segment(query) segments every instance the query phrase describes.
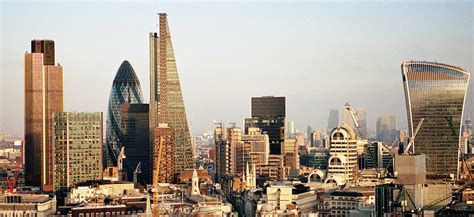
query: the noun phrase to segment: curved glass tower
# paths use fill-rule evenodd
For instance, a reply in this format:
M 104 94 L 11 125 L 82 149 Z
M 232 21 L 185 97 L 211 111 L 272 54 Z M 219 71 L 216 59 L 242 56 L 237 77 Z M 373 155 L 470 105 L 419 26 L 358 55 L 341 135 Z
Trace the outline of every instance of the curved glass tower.
M 124 102 L 133 103 L 142 103 L 142 93 L 139 81 L 131 64 L 127 60 L 123 61 L 118 70 L 114 79 L 109 99 L 106 124 L 106 146 L 104 149 L 104 168 L 108 165 L 116 165 L 116 160 L 122 146 L 121 140 L 122 132 L 120 127 L 121 121 L 121 107 Z
M 433 62 L 417 61 L 404 61 L 402 64 L 402 70 L 408 117 L 408 122 L 410 135 L 413 135 L 414 130 L 423 117 L 424 121 L 414 141 L 415 149 L 415 153 L 422 153 L 426 154 L 426 168 L 428 172 L 450 174 L 457 174 L 458 154 L 460 138 L 461 123 L 470 74 L 469 72 L 458 67 Z

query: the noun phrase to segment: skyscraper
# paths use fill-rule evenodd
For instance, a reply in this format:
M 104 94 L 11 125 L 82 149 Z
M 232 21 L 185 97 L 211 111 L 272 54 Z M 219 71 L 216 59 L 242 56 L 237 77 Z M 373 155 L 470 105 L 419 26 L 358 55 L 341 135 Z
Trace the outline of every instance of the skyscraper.
M 287 137 L 289 138 L 296 133 L 295 130 L 294 121 L 288 121 L 287 134 L 288 134 Z
M 113 81 L 111 92 L 109 98 L 106 125 L 106 143 L 104 148 L 103 165 L 105 169 L 109 165 L 116 165 L 118 155 L 122 147 L 121 138 L 122 140 L 121 117 L 121 108 L 123 103 L 142 103 L 142 93 L 139 81 L 131 64 L 125 59 L 120 66 Z
M 32 53 L 25 53 L 25 139 L 25 180 L 27 185 L 36 186 L 41 186 L 43 190 L 50 191 L 53 187 L 53 178 L 54 174 L 53 167 L 53 155 L 52 127 L 53 113 L 63 111 L 63 69 L 61 65 L 54 66 L 54 41 L 50 40 L 33 40 L 31 43 L 32 49 Z
M 460 135 L 461 123 L 470 74 L 469 72 L 461 68 L 444 64 L 434 62 L 418 61 L 404 61 L 401 66 L 406 100 L 408 122 L 410 135 L 413 135 L 414 130 L 423 117 L 424 121 L 414 141 L 414 152 L 426 154 L 426 168 L 428 172 L 453 174 L 457 174 L 458 155 L 458 151 L 460 143 Z
M 270 154 L 281 154 L 281 144 L 285 136 L 285 122 L 286 110 L 285 97 L 262 96 L 264 97 L 251 97 L 251 114 L 252 118 L 245 118 L 245 132 L 247 135 L 249 127 L 256 127 L 260 128 L 263 132 L 268 134 L 270 142 Z
M 336 127 L 338 126 L 339 122 L 339 111 L 336 109 L 330 109 L 328 119 L 328 126 L 327 130 L 330 131 Z
M 149 37 L 150 43 L 150 111 L 150 131 L 157 127 L 160 121 L 169 124 L 169 127 L 173 129 L 174 139 L 174 156 L 169 156 L 175 160 L 175 174 L 193 167 L 193 156 L 191 138 L 187 121 L 185 109 L 178 74 L 170 33 L 167 20 L 167 15 L 164 13 L 159 13 L 159 33 L 150 33 Z
M 73 186 L 78 183 L 90 180 L 100 180 L 102 172 L 102 157 L 103 123 L 102 112 L 56 112 L 54 116 L 54 189 L 56 190 Z
M 122 116 L 121 126 L 123 135 L 122 142 L 126 156 L 124 166 L 127 173 L 127 180 L 133 180 L 134 172 L 140 162 L 141 173 L 137 177 L 137 181 L 143 184 L 146 183 L 151 183 L 152 153 L 152 149 L 150 144 L 149 117 L 148 108 L 149 110 L 149 104 L 135 104 L 123 103 L 121 111 L 121 118 Z
M 386 144 L 392 144 L 398 137 L 399 133 L 397 129 L 396 121 L 396 117 L 394 116 L 382 116 L 377 118 L 376 127 L 376 139 Z

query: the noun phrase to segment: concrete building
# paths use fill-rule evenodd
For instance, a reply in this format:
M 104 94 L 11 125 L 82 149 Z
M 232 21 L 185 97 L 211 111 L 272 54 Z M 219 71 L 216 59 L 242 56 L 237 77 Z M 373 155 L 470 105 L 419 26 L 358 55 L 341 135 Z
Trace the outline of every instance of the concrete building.
M 361 187 L 355 187 L 353 188 L 349 188 L 339 191 L 335 191 L 329 194 L 329 196 L 324 199 L 324 204 L 330 211 L 330 216 L 353 216 L 357 215 L 362 216 L 370 216 L 371 212 L 375 207 L 375 196 L 374 189 Z
M 39 186 L 46 191 L 51 191 L 53 187 L 54 170 L 53 165 L 54 156 L 53 149 L 53 130 L 52 116 L 54 112 L 62 112 L 64 107 L 63 96 L 63 68 L 59 64 L 55 66 L 54 41 L 50 40 L 34 40 L 31 42 L 32 52 L 24 54 L 25 96 L 25 107 L 24 111 L 25 123 L 24 135 L 25 141 L 25 180 L 27 185 L 34 186 Z
M 216 180 L 219 182 L 223 177 L 235 174 L 243 171 L 243 166 L 240 171 L 236 170 L 237 160 L 235 151 L 236 151 L 235 147 L 242 145 L 242 133 L 240 128 L 233 126 L 227 129 L 224 124 L 221 123 L 214 131 L 214 136 L 216 148 Z
M 103 118 L 101 112 L 58 112 L 54 114 L 54 123 L 53 127 L 54 137 L 54 190 L 58 190 L 63 188 L 67 188 L 81 182 L 92 180 L 99 180 L 102 176 L 102 160 L 103 128 Z
M 252 164 L 267 164 L 269 159 L 270 151 L 269 138 L 267 134 L 262 134 L 261 130 L 258 128 L 254 128 L 250 127 L 252 128 L 248 128 L 248 133 L 243 135 L 242 136 L 242 141 L 246 147 L 248 145 L 250 148 L 250 153 L 249 153 Z
M 332 130 L 330 134 L 330 144 L 328 166 L 328 173 L 325 182 L 334 182 L 338 184 L 336 185 L 341 185 L 347 182 L 355 181 L 355 177 L 358 172 L 357 168 L 358 144 L 357 146 L 358 141 L 355 133 L 353 129 L 344 123 L 340 123 L 338 127 Z
M 460 133 L 463 111 L 466 97 L 470 74 L 469 72 L 461 68 L 435 62 L 417 61 L 404 61 L 401 66 L 406 101 L 409 133 L 413 135 L 415 129 L 423 117 L 424 120 L 414 142 L 414 149 L 416 153 L 421 153 L 426 154 L 427 172 L 451 174 L 456 176 L 458 171 L 458 156 L 460 137 Z
M 289 174 L 289 170 L 293 168 L 294 169 L 298 169 L 299 167 L 299 155 L 297 141 L 298 140 L 294 139 L 285 138 L 283 142 L 281 144 L 281 154 L 283 158 L 284 163 L 283 164 L 285 168 L 285 172 L 286 176 Z
M 56 198 L 51 198 L 47 195 L 27 194 L 13 194 L 11 195 L 0 195 L 0 216 L 9 217 L 23 216 L 24 217 L 47 217 L 52 215 L 56 213 Z

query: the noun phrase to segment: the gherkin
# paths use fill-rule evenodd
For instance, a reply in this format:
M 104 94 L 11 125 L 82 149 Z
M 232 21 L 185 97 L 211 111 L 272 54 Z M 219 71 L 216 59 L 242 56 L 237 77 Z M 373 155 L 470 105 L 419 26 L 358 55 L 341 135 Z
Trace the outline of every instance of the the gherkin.
M 107 166 L 115 166 L 117 162 L 117 157 L 122 147 L 122 143 L 120 139 L 122 136 L 122 132 L 120 127 L 121 123 L 121 107 L 124 102 L 133 103 L 142 103 L 142 98 L 143 98 L 139 80 L 138 79 L 133 68 L 129 62 L 125 59 L 120 66 L 113 81 L 112 87 L 109 99 L 107 114 L 106 129 L 106 143 L 103 150 L 104 156 L 104 168 Z

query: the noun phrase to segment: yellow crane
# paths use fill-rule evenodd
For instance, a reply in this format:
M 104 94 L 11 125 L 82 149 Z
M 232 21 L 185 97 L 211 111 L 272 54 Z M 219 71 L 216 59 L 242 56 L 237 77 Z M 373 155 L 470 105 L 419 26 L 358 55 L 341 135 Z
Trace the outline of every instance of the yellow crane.
M 156 160 L 154 164 L 153 185 L 152 191 L 153 193 L 153 215 L 154 217 L 158 217 L 159 216 L 159 212 L 158 195 L 159 197 L 158 188 L 158 179 L 161 162 L 161 160 L 162 150 L 164 137 L 161 134 L 160 139 L 160 141 L 158 149 L 158 156 L 156 156 L 156 151 L 154 151 Z

